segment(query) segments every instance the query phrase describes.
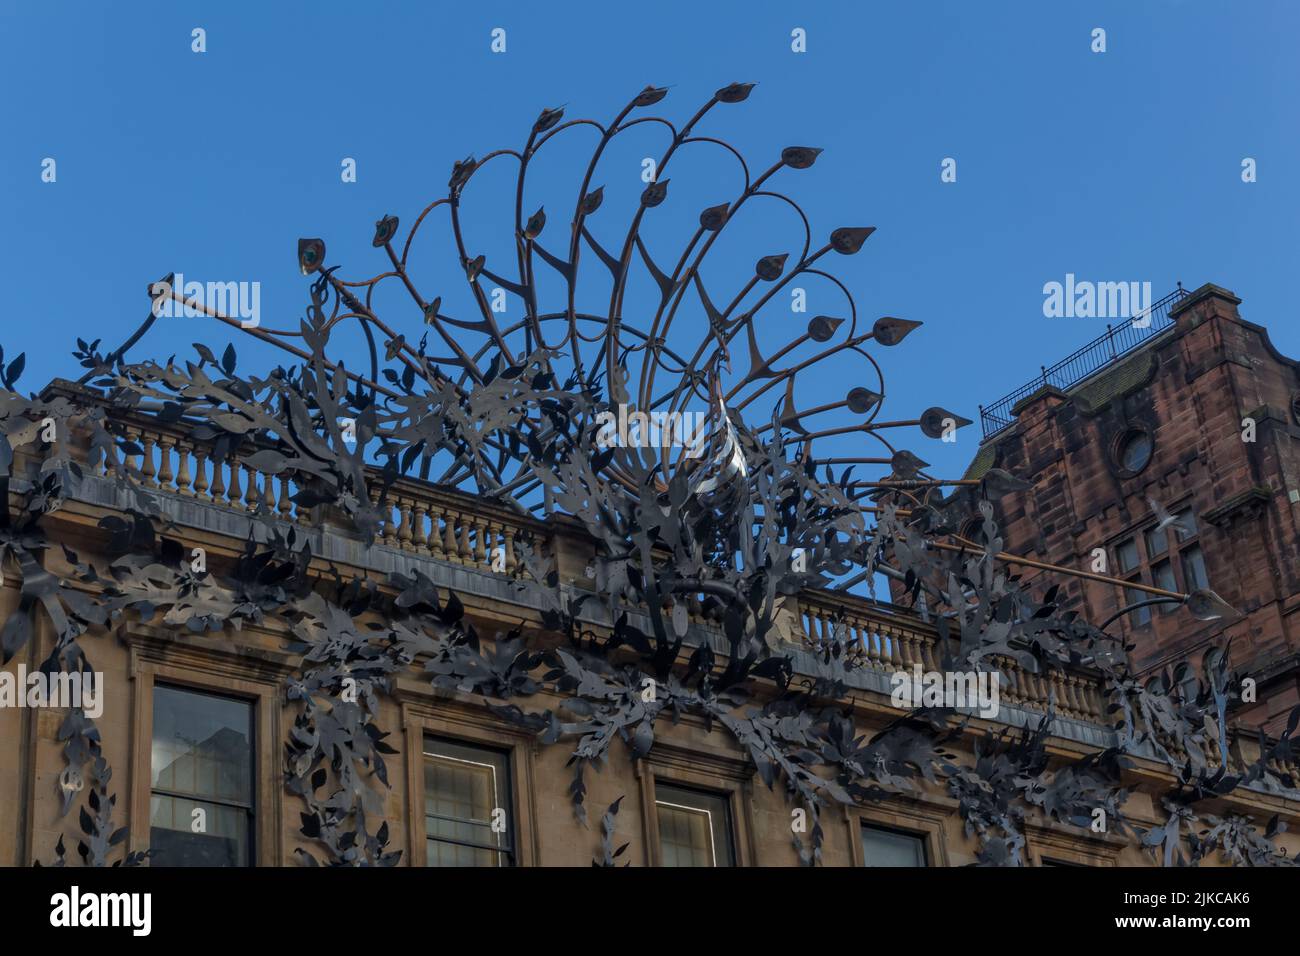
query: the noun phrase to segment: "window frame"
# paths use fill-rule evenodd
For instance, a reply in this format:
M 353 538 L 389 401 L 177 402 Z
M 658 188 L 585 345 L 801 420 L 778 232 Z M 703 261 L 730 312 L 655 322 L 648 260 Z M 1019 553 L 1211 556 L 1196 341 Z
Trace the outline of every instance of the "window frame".
M 1151 612 L 1152 606 L 1148 605 L 1140 608 L 1135 612 L 1124 615 L 1131 628 L 1143 628 L 1150 627 L 1153 618 Z M 1154 596 L 1141 590 L 1125 588 L 1123 608 L 1128 608 L 1134 605 L 1150 599 Z M 1145 584 L 1140 571 L 1125 579 L 1126 583 L 1138 583 Z
M 1111 833 L 1097 834 L 1090 830 L 1067 832 L 1037 823 L 1026 822 L 1023 832 L 1026 840 L 1025 856 L 1026 863 L 1034 867 L 1043 867 L 1045 860 L 1051 860 L 1051 865 L 1092 868 L 1118 867 L 1118 855 L 1128 845 L 1124 838 Z
M 931 868 L 931 855 L 929 851 L 927 836 L 925 832 L 899 828 L 895 826 L 885 826 L 870 820 L 858 819 L 858 839 L 863 858 L 863 868 L 868 867 L 866 859 L 866 850 L 863 844 L 863 834 L 869 830 L 877 832 L 907 837 L 916 840 L 921 852 L 922 862 L 919 867 L 908 868 Z
M 858 868 L 866 868 L 865 852 L 861 836 L 863 825 L 922 838 L 927 868 L 947 868 L 949 864 L 945 833 L 945 820 L 950 812 L 941 805 L 932 806 L 918 799 L 899 796 L 878 804 L 848 809 L 846 815 L 848 830 L 851 865 Z
M 1146 470 L 1154 460 L 1156 448 L 1156 438 L 1154 430 L 1141 423 L 1129 423 L 1116 434 L 1111 441 L 1109 452 L 1109 463 L 1115 474 L 1122 479 L 1132 479 Z M 1130 467 L 1126 460 L 1126 451 L 1137 440 L 1145 440 L 1148 445 L 1146 457 L 1137 468 Z
M 705 814 L 709 819 L 710 848 L 714 867 L 719 869 L 717 841 L 715 837 L 716 830 L 711 809 L 686 803 L 676 803 L 669 799 L 663 799 L 660 794 L 661 788 L 668 788 L 675 791 L 716 800 L 721 805 L 723 814 L 722 828 L 727 838 L 730 861 L 728 868 L 737 866 L 737 832 L 734 820 L 735 816 L 728 793 L 724 790 L 685 787 L 665 779 L 658 779 L 654 787 L 654 803 L 656 822 L 656 838 L 659 866 L 663 866 L 663 842 L 659 814 L 661 806 Z M 670 798 L 674 794 L 665 794 Z
M 130 828 L 126 851 L 139 852 L 149 849 L 151 828 L 133 821 L 151 821 L 153 708 L 153 690 L 155 682 L 187 690 L 247 701 L 253 704 L 252 802 L 254 819 L 248 865 L 268 868 L 282 865 L 288 851 L 283 824 L 283 788 L 276 786 L 282 775 L 279 747 L 263 746 L 263 742 L 283 740 L 284 722 L 280 700 L 283 678 L 292 672 L 292 656 L 280 651 L 269 651 L 256 668 L 249 667 L 249 659 L 221 640 L 204 635 L 187 635 L 182 643 L 169 629 L 138 623 L 120 632 L 128 648 L 127 674 L 131 682 L 131 727 Z
M 648 755 L 635 763 L 634 771 L 639 781 L 642 812 L 643 866 L 663 867 L 659 835 L 658 804 L 656 798 L 656 783 L 714 794 L 724 798 L 728 811 L 734 863 L 737 868 L 756 865 L 757 856 L 753 840 L 753 827 L 749 815 L 753 792 L 752 785 L 753 769 L 746 759 L 684 748 L 667 739 L 656 738 L 655 746 Z
M 427 790 L 421 794 L 420 811 L 425 823 L 424 847 L 425 851 L 425 866 L 428 867 L 428 844 L 432 841 L 474 849 L 482 849 L 498 855 L 497 868 L 518 866 L 518 836 L 517 813 L 514 805 L 513 778 L 509 748 L 491 747 L 426 732 L 421 741 L 421 776 L 423 780 L 428 758 L 491 767 L 494 775 L 494 800 L 502 800 L 493 809 L 505 809 L 507 816 L 506 843 L 498 846 L 439 836 L 430 836 L 427 831 L 429 814 L 425 805 Z M 492 755 L 500 759 L 503 781 L 495 780 L 496 763 L 481 763 L 448 753 L 431 752 L 429 748 L 439 744 L 448 745 L 468 751 L 474 751 L 484 756 Z M 478 825 L 479 821 L 461 821 Z M 506 861 L 503 865 L 500 861 L 503 856 Z M 457 819 L 448 817 L 438 817 L 442 819 Z
M 149 814 L 145 819 L 152 843 L 152 799 L 156 796 L 244 811 L 248 843 L 245 868 L 255 866 L 258 858 L 258 787 L 257 774 L 258 750 L 257 727 L 257 700 L 238 694 L 191 686 L 165 678 L 150 682 L 150 721 L 149 726 L 150 760 L 147 766 L 148 793 L 150 800 Z M 153 786 L 153 771 L 152 754 L 156 724 L 154 714 L 157 692 L 160 688 L 195 695 L 242 703 L 247 706 L 249 717 L 249 783 L 248 804 L 243 804 L 213 797 L 204 797 Z
M 406 754 L 407 794 L 405 823 L 408 833 L 402 863 L 412 867 L 427 868 L 428 837 L 425 812 L 424 752 L 425 739 L 432 737 L 474 748 L 492 750 L 504 756 L 509 778 L 508 787 L 513 835 L 513 867 L 540 866 L 535 817 L 535 741 L 518 727 L 500 721 L 487 712 L 440 699 L 436 702 L 423 699 L 405 699 L 400 702 Z M 394 843 L 400 843 L 399 835 L 394 833 Z
M 1204 549 L 1200 546 L 1199 537 L 1189 539 L 1178 549 L 1178 569 L 1182 577 L 1183 591 L 1190 592 L 1202 588 L 1206 589 L 1210 588 L 1208 572 Z M 1200 583 L 1195 582 L 1189 579 L 1188 568 L 1188 557 L 1195 552 L 1199 559 L 1199 565 L 1204 581 Z
M 1205 550 L 1200 541 L 1201 524 L 1195 513 L 1195 501 L 1189 496 L 1184 496 L 1178 503 L 1167 510 L 1176 517 L 1189 519 L 1196 530 L 1189 535 L 1173 528 L 1163 529 L 1164 550 L 1153 554 L 1150 548 L 1155 521 L 1149 516 L 1139 523 L 1129 526 L 1109 539 L 1107 548 L 1114 558 L 1114 576 L 1122 579 L 1127 584 L 1138 583 L 1162 586 L 1155 578 L 1157 566 L 1167 561 L 1174 584 L 1169 590 L 1194 591 L 1196 587 L 1186 574 L 1184 554 L 1199 548 L 1206 589 L 1211 587 Z M 1170 603 L 1161 606 L 1158 616 L 1148 607 L 1122 617 L 1123 626 L 1130 631 L 1155 627 L 1154 622 L 1174 614 L 1181 606 Z M 1129 589 L 1124 585 L 1118 585 L 1119 589 L 1115 611 L 1121 611 L 1137 601 L 1129 601 Z M 1136 563 L 1130 567 L 1123 567 L 1122 548 L 1132 545 Z M 1152 597 L 1144 592 L 1136 592 L 1142 600 Z

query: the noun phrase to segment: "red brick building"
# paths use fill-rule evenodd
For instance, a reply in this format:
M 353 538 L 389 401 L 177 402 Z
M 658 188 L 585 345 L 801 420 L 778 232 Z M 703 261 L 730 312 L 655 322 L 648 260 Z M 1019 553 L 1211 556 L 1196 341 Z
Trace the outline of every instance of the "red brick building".
M 997 505 L 1007 551 L 1089 571 L 1104 554 L 1108 574 L 1179 592 L 1208 586 L 1242 614 L 1236 620 L 1200 622 L 1175 604 L 1137 608 L 1113 624 L 1129 639 L 1134 667 L 1146 675 L 1183 660 L 1199 661 L 1206 646 L 1225 632 L 1232 638 L 1231 663 L 1257 680 L 1258 702 L 1241 710 L 1240 718 L 1271 730 L 1300 699 L 1300 363 L 1278 353 L 1264 328 L 1241 318 L 1237 296 L 1209 283 L 1189 294 L 1181 289 L 1152 308 L 1152 324 L 1143 330 L 1126 323 L 1042 374 L 1041 378 L 981 412 L 985 438 L 966 475 L 977 478 L 994 466 L 1035 482 L 1031 490 L 1006 496 Z M 1151 596 L 1101 583 L 1070 578 L 1068 597 L 1088 619 L 1100 624 L 1123 607 Z M 1155 532 L 1158 519 L 1148 498 L 1180 517 L 1180 525 Z M 959 513 L 968 501 L 959 494 L 948 502 Z

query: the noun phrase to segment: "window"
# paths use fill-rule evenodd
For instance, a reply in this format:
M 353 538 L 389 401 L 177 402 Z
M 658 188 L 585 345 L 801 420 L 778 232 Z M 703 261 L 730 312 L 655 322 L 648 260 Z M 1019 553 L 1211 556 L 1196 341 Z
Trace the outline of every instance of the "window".
M 656 782 L 655 789 L 656 812 L 658 820 L 662 865 L 666 867 L 730 867 L 735 865 L 731 822 L 727 799 L 724 795 L 688 789 Z
M 1151 605 L 1136 609 L 1128 615 L 1128 620 L 1136 627 L 1146 626 L 1151 621 Z M 1151 595 L 1138 589 L 1125 588 L 1125 607 L 1129 607 L 1143 601 L 1151 599 Z M 1128 580 L 1136 583 L 1140 580 L 1135 577 Z
M 864 824 L 861 831 L 864 865 L 870 867 L 926 867 L 927 863 L 924 840 L 920 835 Z
M 1115 461 L 1122 470 L 1132 475 L 1142 471 L 1150 461 L 1153 449 L 1153 441 L 1150 433 L 1140 429 L 1132 429 L 1124 434 L 1116 444 Z
M 1171 591 L 1177 591 L 1171 560 L 1163 559 L 1152 566 L 1152 578 L 1154 586 Z M 1171 602 L 1160 605 L 1162 614 L 1169 614 L 1177 610 L 1180 605 Z
M 1131 571 L 1139 565 L 1139 558 L 1136 539 L 1128 539 L 1117 545 L 1116 550 L 1118 565 L 1121 572 Z
M 1163 529 L 1157 532 L 1152 528 L 1145 532 L 1146 553 L 1149 561 L 1159 557 L 1165 553 L 1168 546 L 1167 531 Z
M 1208 587 L 1208 580 L 1202 550 L 1198 544 L 1181 549 L 1180 554 L 1185 588 L 1189 591 Z
M 1189 592 L 1209 586 L 1204 557 L 1199 541 L 1199 531 L 1193 510 L 1190 504 L 1173 513 L 1178 523 L 1158 533 L 1153 526 L 1113 545 L 1117 575 L 1123 576 L 1130 585 L 1149 582 L 1156 587 L 1173 592 Z M 1151 608 L 1140 608 L 1126 616 L 1129 627 L 1144 627 L 1152 622 Z M 1143 601 L 1151 599 L 1151 595 L 1130 586 L 1123 589 L 1122 605 L 1126 608 Z M 1160 617 L 1175 614 L 1182 605 L 1171 602 L 1160 605 Z M 1139 537 L 1143 546 L 1139 550 Z
M 158 684 L 153 689 L 153 721 L 150 806 L 152 866 L 249 866 L 252 860 L 253 808 L 252 733 L 253 706 L 251 702 Z
M 424 757 L 424 789 L 427 859 L 427 866 L 509 866 L 514 864 L 515 829 L 510 804 L 510 781 L 507 755 L 501 752 L 436 738 L 426 738 Z

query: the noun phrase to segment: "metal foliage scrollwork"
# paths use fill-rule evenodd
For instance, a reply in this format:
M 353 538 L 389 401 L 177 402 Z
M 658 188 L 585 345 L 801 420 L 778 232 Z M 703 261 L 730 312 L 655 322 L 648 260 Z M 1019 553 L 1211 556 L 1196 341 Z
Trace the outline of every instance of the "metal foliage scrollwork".
M 807 811 L 812 826 L 793 839 L 803 863 L 821 861 L 823 807 L 873 801 L 931 786 L 952 795 L 984 865 L 1022 864 L 1028 811 L 1083 829 L 1101 809 L 1115 832 L 1133 831 L 1167 863 L 1222 855 L 1257 866 L 1291 862 L 1272 843 L 1281 826 L 1207 815 L 1194 833 L 1195 803 L 1245 785 L 1288 793 L 1296 784 L 1284 771 L 1299 710 L 1280 741 L 1261 739 L 1253 762 L 1229 746 L 1228 715 L 1241 690 L 1224 648 L 1206 655 L 1200 677 L 1189 669 L 1139 682 L 1118 638 L 1059 606 L 1059 588 L 1029 588 L 1006 561 L 990 501 L 1028 484 L 996 468 L 977 482 L 945 482 L 885 436 L 907 426 L 932 439 L 970 422 L 936 405 L 905 421 L 881 421 L 885 380 L 872 351 L 899 345 L 920 323 L 883 315 L 868 325 L 828 262 L 861 251 L 873 228 L 842 226 L 816 244 L 807 216 L 773 181 L 813 167 L 821 150 L 793 145 L 756 175 L 735 147 L 698 131 L 710 112 L 748 99 L 749 83 L 721 88 L 683 125 L 643 113 L 668 93 L 648 86 L 606 125 L 543 110 L 521 146 L 455 163 L 447 187 L 400 240 L 397 216 L 381 217 L 372 240 L 389 267 L 366 280 L 341 279 L 319 237 L 299 242 L 298 265 L 311 278 L 308 309 L 296 328 L 252 328 L 207 309 L 214 318 L 294 357 L 263 375 L 242 373 L 237 350 L 195 343 L 193 360 L 127 361 L 166 297 L 194 305 L 165 282 L 152 290 L 150 318 L 116 351 L 78 340 L 88 398 L 21 399 L 13 389 L 22 360 L 5 369 L 0 397 L 0 483 L 20 496 L 0 523 L 3 557 L 21 573 L 20 606 L 0 635 L 6 663 L 30 640 L 33 614 L 42 608 L 58 640 L 47 666 L 90 670 L 78 639 L 138 619 L 190 634 L 286 621 L 298 665 L 284 690 L 296 714 L 284 747 L 284 787 L 302 801 L 300 861 L 308 865 L 396 865 L 382 798 L 393 748 L 379 724 L 380 699 L 417 665 L 437 692 L 470 695 L 544 744 L 569 746 L 574 816 L 586 822 L 587 775 L 620 744 L 634 760 L 648 757 L 663 726 L 691 715 L 728 733 L 748 756 L 760 781 Z M 186 430 L 213 462 L 240 463 L 281 480 L 297 506 L 379 548 L 394 484 L 412 477 L 466 490 L 526 514 L 572 517 L 592 542 L 591 590 L 573 589 L 534 542 L 519 541 L 513 586 L 538 615 L 505 634 L 479 635 L 459 599 L 418 570 L 380 582 L 323 568 L 306 541 L 265 503 L 250 501 L 251 532 L 240 557 L 195 570 L 144 471 L 146 454 L 126 423 L 140 419 Z M 847 705 L 866 658 L 841 626 L 806 644 L 797 660 L 787 641 L 791 599 L 812 589 L 874 591 L 878 575 L 893 580 L 938 634 L 941 668 L 968 671 L 1091 669 L 1104 685 L 1117 721 L 1116 746 L 1064 764 L 1047 756 L 1053 713 L 1015 735 L 985 735 L 969 760 L 958 754 L 968 717 L 926 706 L 864 734 Z M 47 571 L 41 519 L 77 491 L 88 470 L 115 485 L 123 508 L 100 523 L 111 560 L 101 567 L 64 548 L 65 577 Z M 649 226 L 674 208 L 669 175 L 691 149 L 719 150 L 737 169 L 737 190 L 697 213 L 675 247 Z M 553 227 L 544 208 L 525 214 L 529 171 L 560 134 L 594 137 L 565 230 Z M 734 289 L 722 292 L 731 259 L 708 258 L 761 201 L 792 211 L 798 227 L 789 251 L 769 251 Z M 629 222 L 611 222 L 618 204 L 598 181 L 612 143 L 634 130 L 666 135 L 655 178 L 629 206 Z M 112 805 L 94 723 L 75 712 L 65 722 L 65 813 L 92 773 L 87 798 L 98 814 Z M 1145 832 L 1124 818 L 1124 774 L 1134 755 L 1163 760 L 1177 779 L 1164 826 Z M 842 316 L 816 315 L 799 335 L 782 341 L 771 303 L 796 277 L 828 283 L 843 300 Z M 469 236 L 471 184 L 506 163 L 514 163 L 513 219 L 485 241 Z M 456 280 L 434 294 L 411 257 L 433 216 L 446 216 Z M 977 542 L 958 536 L 938 493 L 960 485 L 983 517 Z M 798 400 L 805 379 L 832 367 L 852 385 L 841 399 L 809 407 Z M 87 860 L 100 863 L 121 837 L 92 815 Z M 601 866 L 614 864 L 614 802 L 602 819 Z M 1223 610 L 1209 592 L 1183 596 L 1189 612 L 1212 617 Z M 346 334 L 362 336 L 362 364 L 348 367 Z M 415 322 L 392 319 L 394 291 Z M 515 302 L 512 322 L 493 305 L 501 295 Z M 563 699 L 555 709 L 532 705 L 544 693 Z M 84 467 L 72 454 L 73 437 L 88 451 Z

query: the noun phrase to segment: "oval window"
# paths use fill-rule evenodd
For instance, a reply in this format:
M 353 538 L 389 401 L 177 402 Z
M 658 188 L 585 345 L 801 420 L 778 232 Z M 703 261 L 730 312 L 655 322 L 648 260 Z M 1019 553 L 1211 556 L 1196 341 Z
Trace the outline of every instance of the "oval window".
M 1153 448 L 1152 436 L 1148 432 L 1140 430 L 1127 431 L 1118 444 L 1117 462 L 1124 471 L 1135 474 L 1145 468 L 1151 459 Z

